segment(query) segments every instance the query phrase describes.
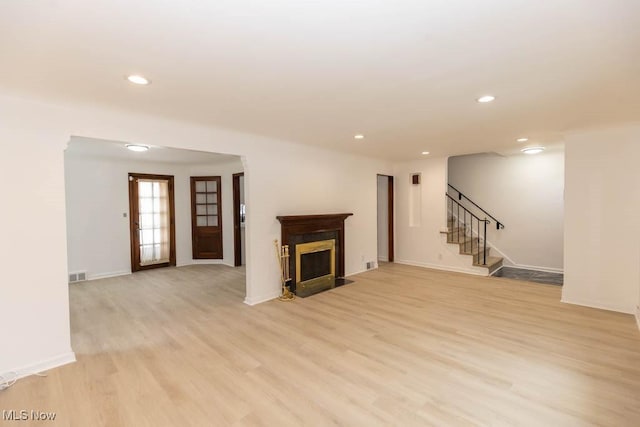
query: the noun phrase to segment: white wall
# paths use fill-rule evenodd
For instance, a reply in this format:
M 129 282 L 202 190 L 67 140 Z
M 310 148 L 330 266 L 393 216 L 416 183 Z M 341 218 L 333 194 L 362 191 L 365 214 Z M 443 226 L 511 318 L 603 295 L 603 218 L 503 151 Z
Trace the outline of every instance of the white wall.
M 639 329 L 640 329 L 640 272 L 639 270 L 638 278 L 639 276 L 638 288 L 639 292 L 638 293 L 638 301 L 636 307 L 636 311 L 635 315 L 637 324 Z M 638 264 L 640 270 L 640 260 L 640 259 L 639 257 Z
M 640 159 L 640 125 L 568 135 L 566 139 L 565 154 L 565 272 L 562 299 L 566 302 L 630 313 L 636 312 L 640 282 L 640 239 L 640 169 L 637 164 Z
M 31 370 L 54 366 L 74 358 L 70 348 L 64 171 L 63 153 L 71 135 L 238 155 L 243 156 L 247 205 L 247 304 L 254 304 L 277 296 L 280 290 L 278 268 L 273 256 L 273 239 L 280 239 L 280 225 L 276 219 L 276 215 L 354 212 L 346 221 L 346 274 L 352 274 L 364 270 L 366 261 L 375 261 L 377 255 L 376 230 L 376 173 L 389 174 L 391 167 L 387 162 L 328 151 L 258 136 L 87 106 L 60 106 L 0 96 L 0 177 L 6 184 L 3 189 L 3 205 L 10 208 L 0 210 L 5 228 L 0 252 L 4 266 L 0 298 L 4 305 L 0 313 L 0 336 L 6 345 L 0 353 L 0 373 L 22 368 Z
M 130 249 L 128 172 L 174 175 L 176 242 L 176 262 L 178 266 L 204 262 L 211 263 L 221 262 L 233 266 L 233 223 L 231 174 L 242 170 L 241 160 L 207 166 L 197 165 L 157 163 L 144 161 L 130 161 L 96 157 L 82 153 L 76 153 L 69 149 L 65 153 L 65 175 L 67 226 L 68 272 L 87 271 L 87 278 L 92 279 L 131 272 Z M 190 187 L 190 177 L 199 175 L 222 175 L 222 190 L 223 260 L 192 260 L 192 249 Z M 73 144 L 91 144 L 92 142 L 77 141 Z
M 447 187 L 447 158 L 431 158 L 418 161 L 398 164 L 394 168 L 396 194 L 395 201 L 396 209 L 395 262 L 426 267 L 483 275 L 487 275 L 487 268 L 473 267 L 471 257 L 459 255 L 459 245 L 446 244 L 446 235 L 439 232 L 447 227 L 445 194 Z M 421 173 L 421 183 L 419 187 L 411 184 L 411 175 L 415 173 Z
M 0 288 L 0 339 L 2 343 L 0 354 L 0 375 L 13 371 L 23 375 L 75 360 L 70 344 L 69 309 L 65 221 L 63 152 L 66 134 L 55 127 L 46 131 L 31 126 L 30 112 L 22 108 L 16 110 L 0 102 L 0 179 L 3 183 L 3 197 L 0 221 L 3 225 L 0 259 L 2 263 L 2 276 Z
M 496 230 L 494 220 L 488 227 L 488 241 L 491 247 L 498 250 L 492 253 L 504 257 L 507 265 L 561 272 L 563 268 L 563 229 L 564 153 L 560 151 L 552 151 L 534 155 L 520 154 L 506 157 L 495 154 L 479 154 L 451 157 L 449 161 L 449 183 L 455 187 L 496 218 L 505 224 L 505 229 Z M 474 213 L 482 218 L 480 210 L 472 209 Z M 463 199 L 462 204 L 473 206 Z
M 377 218 L 378 224 L 377 229 L 378 241 L 377 239 L 378 247 L 378 261 L 388 261 L 389 253 L 388 246 L 389 242 L 388 223 L 389 219 L 388 210 L 388 176 L 377 176 Z

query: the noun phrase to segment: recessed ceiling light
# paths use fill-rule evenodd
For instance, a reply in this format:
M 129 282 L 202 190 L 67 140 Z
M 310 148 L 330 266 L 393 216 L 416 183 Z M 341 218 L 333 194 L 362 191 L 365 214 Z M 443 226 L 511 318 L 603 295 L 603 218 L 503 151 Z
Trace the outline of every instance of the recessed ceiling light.
M 495 100 L 495 96 L 490 95 L 486 95 L 477 99 L 477 102 L 482 103 L 487 103 L 491 102 Z
M 523 138 L 519 138 L 518 137 L 517 142 L 527 142 L 528 140 L 528 138 L 524 137 Z
M 151 83 L 151 81 L 143 76 L 139 75 L 129 75 L 126 79 L 132 83 L 139 85 L 147 85 Z
M 426 155 L 431 154 L 427 151 L 425 151 L 421 152 L 422 155 Z
M 545 148 L 543 147 L 530 147 L 520 150 L 525 154 L 537 154 L 545 150 Z
M 126 146 L 127 150 L 128 149 L 135 152 L 143 152 L 148 151 L 150 147 L 146 145 L 128 144 Z
M 354 139 L 359 139 L 357 140 L 364 139 L 364 135 L 362 134 L 356 134 L 355 136 L 354 134 Z

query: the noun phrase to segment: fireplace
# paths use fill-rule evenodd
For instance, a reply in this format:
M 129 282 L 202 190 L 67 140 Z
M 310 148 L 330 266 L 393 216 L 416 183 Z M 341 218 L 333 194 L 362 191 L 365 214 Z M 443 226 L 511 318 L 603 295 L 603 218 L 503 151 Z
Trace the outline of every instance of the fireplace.
M 289 245 L 289 268 L 291 277 L 290 290 L 299 296 L 305 297 L 336 286 L 344 276 L 344 248 L 345 244 L 344 231 L 344 219 L 353 214 L 345 213 L 342 214 L 308 215 L 296 216 L 278 216 L 277 219 L 281 222 L 282 236 L 282 245 Z

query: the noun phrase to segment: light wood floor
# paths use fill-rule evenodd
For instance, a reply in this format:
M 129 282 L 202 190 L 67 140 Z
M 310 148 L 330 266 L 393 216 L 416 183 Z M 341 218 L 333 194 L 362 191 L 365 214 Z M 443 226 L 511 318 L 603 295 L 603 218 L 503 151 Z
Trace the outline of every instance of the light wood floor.
M 561 288 L 498 278 L 483 278 L 391 264 L 354 277 L 356 283 L 290 303 L 274 301 L 251 307 L 244 305 L 244 274 L 241 269 L 203 265 L 144 272 L 71 286 L 72 338 L 78 362 L 49 372 L 48 378 L 28 377 L 0 395 L 0 409 L 33 409 L 58 412 L 56 425 L 91 426 L 345 425 L 350 426 L 400 425 L 493 425 L 572 426 L 577 425 L 640 426 L 640 334 L 631 316 L 559 303 Z

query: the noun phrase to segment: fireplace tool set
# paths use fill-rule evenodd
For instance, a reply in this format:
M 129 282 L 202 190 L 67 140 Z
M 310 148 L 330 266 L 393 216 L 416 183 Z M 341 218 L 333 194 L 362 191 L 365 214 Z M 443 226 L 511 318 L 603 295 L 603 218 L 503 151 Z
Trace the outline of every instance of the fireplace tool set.
M 286 284 L 291 281 L 290 272 L 290 262 L 289 245 L 284 245 L 280 246 L 277 238 L 274 242 L 277 257 L 280 269 L 281 275 L 282 294 L 278 299 L 282 301 L 289 301 L 293 300 L 296 296 L 290 291 L 290 287 Z

